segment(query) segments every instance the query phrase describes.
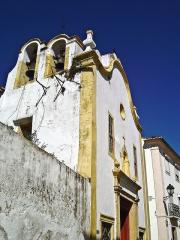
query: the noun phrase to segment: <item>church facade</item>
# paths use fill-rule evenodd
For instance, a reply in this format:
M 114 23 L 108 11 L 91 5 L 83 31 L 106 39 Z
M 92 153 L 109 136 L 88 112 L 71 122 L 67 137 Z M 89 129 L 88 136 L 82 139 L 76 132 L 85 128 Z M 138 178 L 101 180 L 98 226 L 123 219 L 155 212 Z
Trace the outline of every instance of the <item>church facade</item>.
M 69 37 L 64 34 L 60 35 L 45 43 L 38 39 L 32 39 L 23 46 L 19 54 L 17 62 L 13 70 L 9 73 L 5 90 L 0 100 L 0 122 L 11 127 L 16 133 L 32 142 L 42 149 L 49 153 L 74 171 L 90 181 L 90 211 L 89 238 L 94 239 L 118 239 L 125 240 L 150 239 L 149 222 L 149 211 L 148 207 L 146 175 L 141 137 L 141 128 L 135 106 L 132 100 L 129 84 L 124 68 L 115 53 L 103 55 L 96 49 L 92 31 L 87 31 L 87 38 L 82 42 L 77 36 Z

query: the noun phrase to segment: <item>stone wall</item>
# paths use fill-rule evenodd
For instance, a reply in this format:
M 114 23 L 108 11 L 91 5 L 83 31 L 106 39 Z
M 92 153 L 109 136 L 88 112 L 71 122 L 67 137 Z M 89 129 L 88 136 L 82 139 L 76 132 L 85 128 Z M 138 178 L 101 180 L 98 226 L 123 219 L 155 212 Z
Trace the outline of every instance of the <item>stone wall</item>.
M 88 239 L 90 211 L 90 185 L 89 180 L 82 177 L 50 155 L 22 137 L 6 126 L 0 123 L 0 240 L 49 240 L 79 240 Z

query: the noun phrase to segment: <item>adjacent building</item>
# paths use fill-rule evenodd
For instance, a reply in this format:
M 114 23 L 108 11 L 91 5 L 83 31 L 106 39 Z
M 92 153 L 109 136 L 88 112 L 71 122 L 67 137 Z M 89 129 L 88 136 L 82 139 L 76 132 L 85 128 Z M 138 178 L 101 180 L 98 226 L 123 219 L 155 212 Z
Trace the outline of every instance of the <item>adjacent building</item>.
M 90 222 L 88 236 L 92 239 L 118 239 L 125 240 L 150 239 L 148 215 L 146 175 L 144 168 L 145 164 L 143 154 L 141 136 L 141 128 L 135 106 L 132 100 L 129 84 L 124 68 L 115 53 L 101 55 L 95 44 L 92 31 L 87 31 L 87 38 L 82 42 L 78 36 L 70 37 L 64 34 L 55 37 L 46 44 L 39 39 L 32 39 L 23 46 L 19 54 L 17 62 L 13 70 L 9 73 L 5 90 L 0 102 L 0 121 L 14 129 L 19 134 L 54 156 L 83 177 L 90 180 L 91 189 L 90 198 Z M 2 219 L 0 214 L 0 224 Z
M 144 139 L 144 148 L 147 177 L 148 194 L 149 204 L 150 221 L 151 239 L 156 240 L 176 240 L 180 239 L 180 157 L 165 140 L 161 137 L 154 137 L 150 138 Z

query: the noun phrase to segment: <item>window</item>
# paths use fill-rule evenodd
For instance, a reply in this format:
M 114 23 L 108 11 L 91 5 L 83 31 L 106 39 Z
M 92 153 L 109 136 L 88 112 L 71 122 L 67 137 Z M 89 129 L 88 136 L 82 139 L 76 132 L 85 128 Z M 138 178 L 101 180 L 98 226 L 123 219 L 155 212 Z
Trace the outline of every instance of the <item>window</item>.
M 104 222 L 102 222 L 102 240 L 111 240 L 111 231 L 112 225 L 108 223 Z
M 109 113 L 109 153 L 112 155 L 114 155 L 114 121 L 111 115 Z
M 139 240 L 144 240 L 144 235 L 145 229 L 140 227 L 139 230 Z
M 137 159 L 137 150 L 135 146 L 133 146 L 133 150 L 134 162 L 134 171 L 135 177 L 137 180 L 138 176 L 138 172 Z
M 178 204 L 180 208 L 180 194 L 178 197 Z
M 20 128 L 22 133 L 25 138 L 31 141 L 32 139 L 31 140 L 32 130 L 32 121 L 31 123 L 25 124 L 20 125 Z
M 124 119 L 125 121 L 126 116 L 125 111 L 123 104 L 120 104 L 120 115 L 123 121 Z
M 32 139 L 32 117 L 27 117 L 29 118 L 18 119 L 20 120 L 15 120 L 14 123 L 15 126 L 19 126 L 20 131 L 25 138 L 31 141 Z
M 111 240 L 115 238 L 113 238 L 114 232 L 114 219 L 110 217 L 104 216 L 106 215 L 101 215 L 100 219 L 101 221 L 101 240 Z
M 178 183 L 180 181 L 179 174 L 179 172 L 178 167 L 175 166 L 174 170 L 175 168 L 175 179 Z
M 165 160 L 165 171 L 169 176 L 170 174 L 170 163 L 168 159 L 166 157 Z

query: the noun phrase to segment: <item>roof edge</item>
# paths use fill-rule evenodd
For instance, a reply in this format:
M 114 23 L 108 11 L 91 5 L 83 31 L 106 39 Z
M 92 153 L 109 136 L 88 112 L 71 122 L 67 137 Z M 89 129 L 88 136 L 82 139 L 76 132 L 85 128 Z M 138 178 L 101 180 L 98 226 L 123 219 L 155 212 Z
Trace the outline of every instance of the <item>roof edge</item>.
M 180 164 L 180 156 L 166 140 L 161 136 L 155 136 L 151 137 L 143 138 L 144 142 L 144 147 L 148 147 L 148 145 L 151 145 L 153 148 L 153 146 L 157 146 L 163 149 L 163 151 L 169 155 L 170 157 L 174 159 Z

